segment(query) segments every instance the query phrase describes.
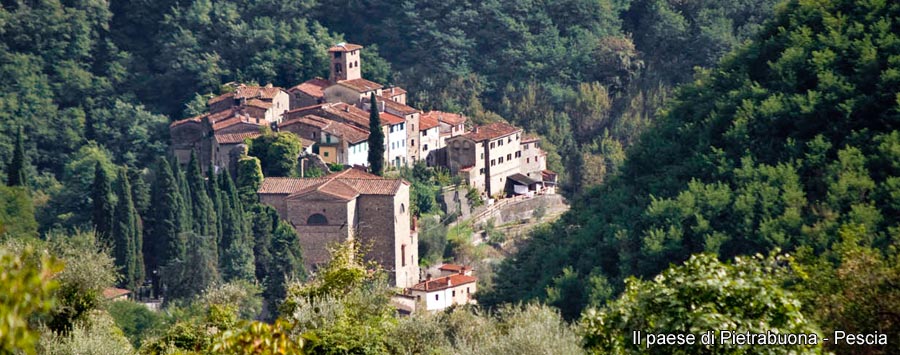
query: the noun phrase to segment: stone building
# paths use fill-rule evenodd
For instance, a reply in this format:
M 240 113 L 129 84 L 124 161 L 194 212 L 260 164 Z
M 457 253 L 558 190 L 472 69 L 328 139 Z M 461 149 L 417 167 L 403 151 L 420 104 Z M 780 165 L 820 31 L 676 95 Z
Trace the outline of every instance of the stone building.
M 223 111 L 235 108 L 241 108 L 248 116 L 261 119 L 270 122 L 280 122 L 284 112 L 290 110 L 290 96 L 283 88 L 274 87 L 270 84 L 265 86 L 256 86 L 240 84 L 235 87 L 233 92 L 226 93 L 210 99 L 207 103 L 210 113 L 214 114 Z
M 412 232 L 409 210 L 409 183 L 400 179 L 383 178 L 354 169 L 347 170 L 320 178 L 305 179 L 268 177 L 264 180 L 258 192 L 261 202 L 275 208 L 281 217 L 290 223 L 298 232 L 305 262 L 311 270 L 329 259 L 327 245 L 352 239 L 358 240 L 370 248 L 366 257 L 379 263 L 390 275 L 394 286 L 403 288 L 413 286 L 419 279 L 417 234 Z
M 368 140 L 369 131 L 352 125 L 310 114 L 305 116 L 288 119 L 278 125 L 279 130 L 291 132 L 302 138 L 310 140 L 313 145 L 313 150 L 327 163 L 340 164 L 352 166 L 368 166 Z
M 419 120 L 419 145 L 420 149 L 419 156 L 426 161 L 426 165 L 431 167 L 438 166 L 439 163 L 446 161 L 444 154 L 445 154 L 443 143 L 445 142 L 440 138 L 439 123 L 437 118 L 429 115 L 423 114 Z
M 460 272 L 456 273 L 448 273 L 447 275 L 432 279 L 427 279 L 411 287 L 407 290 L 407 294 L 415 298 L 417 308 L 424 306 L 425 310 L 434 312 L 442 310 L 455 305 L 463 305 L 472 303 L 476 303 L 474 296 L 477 291 L 477 278 L 465 273 Z
M 183 165 L 188 163 L 192 151 L 195 151 L 204 171 L 209 167 L 209 163 L 213 162 L 220 168 L 228 168 L 229 157 L 231 150 L 240 144 L 237 137 L 250 138 L 269 125 L 263 118 L 252 117 L 247 114 L 244 108 L 238 107 L 232 107 L 215 113 L 210 113 L 172 122 L 169 128 L 173 152 L 178 162 Z
M 319 77 L 316 77 L 293 87 L 287 90 L 290 96 L 290 109 L 293 109 L 320 104 L 325 102 L 324 97 L 324 90 L 332 84 L 327 80 Z
M 519 158 L 521 157 L 520 144 L 522 129 L 513 126 L 502 122 L 498 122 L 482 126 L 477 126 L 469 133 L 447 139 L 447 154 L 448 164 L 451 174 L 458 174 L 470 185 L 481 191 L 488 197 L 500 195 L 504 195 L 506 188 L 506 178 L 511 175 L 520 173 L 520 165 Z

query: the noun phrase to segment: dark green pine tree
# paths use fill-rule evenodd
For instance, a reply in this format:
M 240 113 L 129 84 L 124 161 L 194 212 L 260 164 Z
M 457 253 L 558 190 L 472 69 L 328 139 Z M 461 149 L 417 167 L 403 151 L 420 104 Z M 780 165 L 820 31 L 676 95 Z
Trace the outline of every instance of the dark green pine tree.
M 222 228 L 224 216 L 222 210 L 222 195 L 218 181 L 217 175 L 214 171 L 213 165 L 211 164 L 207 172 L 206 191 L 212 204 L 212 207 L 216 214 L 216 217 L 213 229 L 215 234 L 217 237 L 218 254 L 222 255 L 224 251 L 224 247 L 222 244 Z
M 286 294 L 286 286 L 289 281 L 294 278 L 301 279 L 305 277 L 305 272 L 297 234 L 293 227 L 281 220 L 272 234 L 273 235 L 271 248 L 272 256 L 272 264 L 266 278 L 264 294 L 265 298 L 276 304 L 283 300 Z
M 186 232 L 182 237 L 188 241 L 188 247 L 184 259 L 175 260 L 162 269 L 162 282 L 167 289 L 166 300 L 180 299 L 188 299 L 197 295 L 210 286 L 219 282 L 220 278 L 217 268 L 214 240 L 213 236 L 201 236 L 191 232 Z
M 238 279 L 247 280 L 253 280 L 255 276 L 253 241 L 244 222 L 246 218 L 244 214 L 242 204 L 229 174 L 225 172 L 220 179 L 223 183 L 222 196 L 222 211 L 223 231 L 222 242 L 224 251 L 222 255 L 221 262 L 225 279 L 229 281 Z
M 165 158 L 159 158 L 156 171 L 156 178 L 153 183 L 151 196 L 152 206 L 147 222 L 147 241 L 144 246 L 145 263 L 153 281 L 155 295 L 159 293 L 160 278 L 159 271 L 165 266 L 176 260 L 184 260 L 186 252 L 186 241 L 182 232 L 191 227 L 183 222 L 184 211 L 184 203 L 180 192 L 178 179 L 174 176 L 171 166 Z
M 116 266 L 120 269 L 122 275 L 121 286 L 134 291 L 140 284 L 141 273 L 139 269 L 139 263 L 136 246 L 137 232 L 137 213 L 132 200 L 131 189 L 127 174 L 124 168 L 119 172 L 116 192 L 118 196 L 118 202 L 115 208 L 112 236 L 114 241 L 113 248 Z
M 254 239 L 254 243 L 253 248 L 255 264 L 255 270 L 257 281 L 264 283 L 271 270 L 272 260 L 271 248 L 273 231 L 277 228 L 280 220 L 276 210 L 270 206 L 261 204 L 254 204 L 248 208 L 250 218 L 248 226 L 250 233 Z
M 24 136 L 24 128 L 20 126 L 17 132 L 16 142 L 13 153 L 12 159 L 8 166 L 7 186 L 26 186 L 27 180 L 25 170 L 25 159 Z
M 95 173 L 91 191 L 92 205 L 92 221 L 98 240 L 105 245 L 112 245 L 113 241 L 111 238 L 114 208 L 111 196 L 111 182 L 106 171 L 100 162 L 97 162 L 95 166 Z
M 192 230 L 197 234 L 203 236 L 211 236 L 213 245 L 217 240 L 216 230 L 216 215 L 211 201 L 208 195 L 205 180 L 203 177 L 200 165 L 195 152 L 192 153 L 187 173 L 187 178 L 190 191 L 190 197 L 192 204 L 192 213 L 193 219 Z M 218 258 L 218 247 L 215 244 L 212 251 Z
M 187 178 L 185 173 L 181 168 L 181 166 L 178 162 L 177 158 L 173 157 L 171 161 L 171 165 L 172 171 L 177 180 L 182 203 L 182 207 L 180 215 L 180 222 L 183 227 L 181 231 L 186 232 L 192 230 L 193 222 L 193 218 L 192 214 L 193 208 L 193 203 Z
M 370 100 L 370 120 L 369 124 L 370 134 L 368 140 L 368 160 L 371 173 L 381 176 L 384 170 L 384 154 L 385 148 L 384 144 L 385 138 L 382 130 L 379 112 L 376 100 L 376 96 L 372 92 Z
M 132 188 L 132 192 L 135 206 L 140 216 L 146 216 L 149 214 L 151 205 L 150 188 L 142 171 L 138 170 L 139 171 L 133 171 L 131 176 Z

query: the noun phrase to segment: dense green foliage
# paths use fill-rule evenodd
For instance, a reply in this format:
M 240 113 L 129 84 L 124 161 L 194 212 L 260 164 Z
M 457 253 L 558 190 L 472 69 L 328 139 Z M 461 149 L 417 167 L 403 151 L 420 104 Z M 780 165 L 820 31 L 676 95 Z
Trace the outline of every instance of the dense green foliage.
M 101 242 L 111 245 L 112 241 L 113 219 L 114 209 L 111 181 L 102 165 L 99 161 L 95 166 L 95 173 L 91 191 L 92 207 L 92 221 L 95 232 Z
M 651 277 L 672 263 L 680 263 L 699 252 L 716 253 L 725 260 L 743 254 L 766 253 L 776 247 L 786 251 L 805 250 L 815 256 L 829 250 L 840 240 L 839 233 L 843 228 L 863 228 L 866 236 L 858 241 L 862 246 L 889 251 L 896 245 L 899 228 L 897 207 L 900 135 L 897 131 L 900 40 L 895 25 L 900 17 L 900 5 L 895 3 L 838 0 L 788 2 L 778 8 L 775 18 L 764 26 L 758 38 L 721 61 L 720 68 L 699 74 L 692 85 L 683 86 L 658 123 L 639 139 L 616 177 L 574 202 L 573 210 L 547 230 L 536 233 L 529 245 L 502 265 L 495 291 L 480 298 L 486 304 L 550 297 L 550 290 L 563 295 L 561 303 L 571 307 L 570 318 L 592 302 L 593 283 L 567 282 L 566 271 L 577 279 L 597 278 L 608 281 L 617 291 L 628 276 Z M 828 268 L 840 267 L 841 263 L 831 257 Z
M 820 353 L 824 336 L 815 328 L 814 323 L 802 314 L 798 300 L 780 287 L 778 274 L 788 271 L 777 259 L 737 259 L 734 265 L 723 265 L 712 255 L 701 254 L 692 257 L 681 266 L 668 269 L 650 281 L 627 279 L 624 293 L 616 300 L 611 302 L 600 312 L 589 311 L 581 321 L 587 349 L 597 353 L 632 354 L 687 354 L 706 353 L 729 354 L 780 354 L 794 351 L 806 354 Z M 693 334 L 697 336 L 712 331 L 718 336 L 720 331 L 815 335 L 820 345 L 780 346 L 742 346 L 713 344 L 695 346 L 649 345 L 646 336 L 653 334 Z M 640 330 L 644 335 L 638 345 L 634 342 L 632 330 Z
M 138 215 L 133 203 L 130 183 L 125 169 L 120 169 L 117 181 L 117 190 L 118 202 L 115 207 L 113 223 L 111 233 L 113 254 L 122 277 L 119 284 L 126 289 L 137 290 L 143 283 L 144 278 L 143 237 Z
M 250 140 L 248 155 L 259 159 L 261 165 L 262 173 L 266 176 L 279 176 L 290 177 L 299 175 L 297 168 L 299 155 L 303 149 L 301 140 L 295 135 L 289 132 L 279 132 L 275 133 L 270 132 Z

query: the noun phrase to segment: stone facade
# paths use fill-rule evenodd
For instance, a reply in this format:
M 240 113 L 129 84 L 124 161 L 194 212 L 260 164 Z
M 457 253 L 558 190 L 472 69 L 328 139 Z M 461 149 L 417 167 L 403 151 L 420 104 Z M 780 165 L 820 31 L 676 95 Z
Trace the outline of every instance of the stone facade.
M 508 124 L 500 122 L 478 127 L 471 132 L 460 136 L 452 137 L 447 140 L 447 151 L 448 167 L 452 174 L 459 174 L 472 186 L 481 191 L 488 197 L 504 194 L 507 177 L 520 172 L 520 142 L 522 130 Z
M 321 178 L 306 179 L 284 178 L 266 178 L 259 190 L 260 201 L 275 208 L 281 217 L 293 225 L 299 235 L 305 263 L 312 269 L 328 260 L 328 245 L 352 239 L 359 240 L 367 250 L 367 258 L 377 261 L 391 276 L 393 284 L 397 287 L 410 287 L 418 281 L 418 242 L 416 234 L 411 232 L 409 206 L 409 183 L 399 179 L 385 179 L 353 169 Z

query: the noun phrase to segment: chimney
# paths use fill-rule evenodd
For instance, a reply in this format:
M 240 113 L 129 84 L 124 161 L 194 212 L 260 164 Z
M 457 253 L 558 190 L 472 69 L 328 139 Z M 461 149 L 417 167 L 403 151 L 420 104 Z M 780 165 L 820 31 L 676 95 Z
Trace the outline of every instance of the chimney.
M 349 105 L 346 105 L 344 109 L 345 112 L 349 112 Z
M 475 133 L 478 133 L 479 129 L 478 125 L 477 127 L 476 125 L 473 129 L 474 134 Z
M 381 107 L 380 112 L 384 112 L 385 110 L 385 102 L 383 100 L 379 103 L 381 103 Z

